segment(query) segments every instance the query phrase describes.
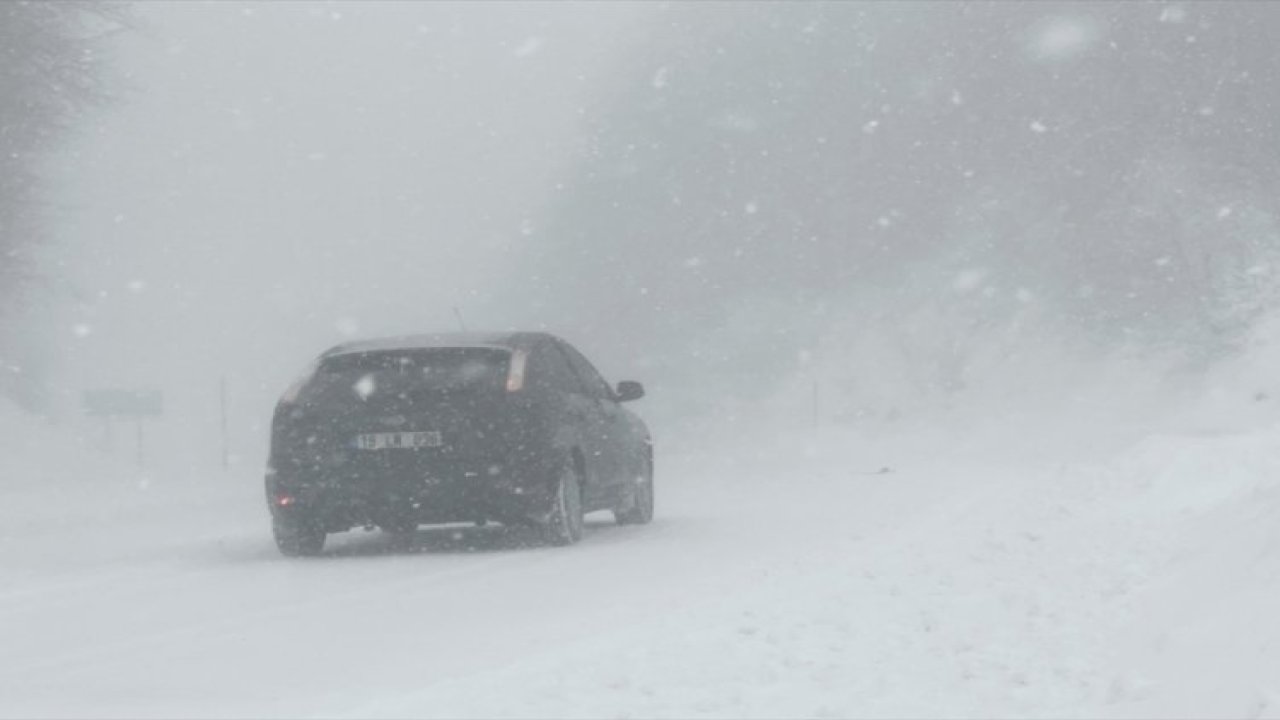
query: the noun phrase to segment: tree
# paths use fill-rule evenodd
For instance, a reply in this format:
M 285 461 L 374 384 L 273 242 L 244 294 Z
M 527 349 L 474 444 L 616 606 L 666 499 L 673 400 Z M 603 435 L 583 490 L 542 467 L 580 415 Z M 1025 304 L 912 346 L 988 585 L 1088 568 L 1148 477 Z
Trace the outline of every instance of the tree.
M 534 240 L 511 291 L 538 300 L 526 306 L 533 319 L 598 339 L 604 356 L 652 355 L 655 367 L 680 368 L 694 361 L 683 352 L 708 334 L 743 325 L 734 318 L 764 297 L 790 310 L 762 317 L 749 344 L 737 333 L 734 355 L 702 369 L 746 388 L 733 371 L 766 357 L 756 388 L 778 378 L 778 354 L 818 342 L 825 322 L 854 328 L 885 313 L 953 323 L 955 332 L 1023 317 L 1023 298 L 1033 299 L 1039 321 L 1096 345 L 1175 344 L 1212 356 L 1227 351 L 1248 324 L 1224 319 L 1237 308 L 1258 309 L 1240 297 L 1276 253 L 1280 163 L 1271 149 L 1280 144 L 1280 57 L 1272 50 L 1280 25 L 1280 5 L 1264 3 L 943 3 L 827 3 L 677 4 L 664 9 L 650 37 L 622 66 L 597 104 L 585 108 L 588 136 L 575 170 Z M 984 279 L 965 299 L 956 299 L 955 279 L 977 273 Z M 1253 223 L 1242 236 L 1239 217 Z
M 24 301 L 38 281 L 39 272 L 33 256 L 36 249 L 48 239 L 44 202 L 48 189 L 42 181 L 42 162 L 81 117 L 81 110 L 105 98 L 99 86 L 101 59 L 97 49 L 103 36 L 125 26 L 125 9 L 114 3 L 21 1 L 0 3 L 0 393 L 22 396 L 20 390 L 27 384 L 12 382 L 18 363 L 13 359 L 21 342 L 12 327 L 13 309 Z

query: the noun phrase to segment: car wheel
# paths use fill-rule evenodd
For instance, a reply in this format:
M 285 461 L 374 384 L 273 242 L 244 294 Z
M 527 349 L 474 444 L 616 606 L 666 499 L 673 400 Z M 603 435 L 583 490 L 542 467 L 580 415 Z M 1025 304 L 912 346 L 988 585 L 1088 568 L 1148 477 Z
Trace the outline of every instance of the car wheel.
M 646 524 L 652 521 L 654 513 L 654 484 L 652 459 L 646 462 L 645 473 L 637 482 L 628 506 L 624 508 L 614 510 L 615 521 L 619 524 Z
M 273 534 L 277 547 L 283 555 L 291 557 L 318 555 L 322 551 L 326 537 L 324 529 L 319 525 L 300 518 L 278 518 L 273 518 Z
M 565 546 L 578 542 L 583 535 L 584 515 L 581 478 L 572 462 L 566 462 L 560 473 L 551 513 L 544 526 L 544 531 L 547 541 L 554 545 Z

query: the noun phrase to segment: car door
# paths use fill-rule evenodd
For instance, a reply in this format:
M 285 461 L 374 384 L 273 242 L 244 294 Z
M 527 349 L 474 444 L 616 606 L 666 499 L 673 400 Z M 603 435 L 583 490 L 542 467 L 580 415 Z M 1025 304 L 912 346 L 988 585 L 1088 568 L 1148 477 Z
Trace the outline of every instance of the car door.
M 530 380 L 554 410 L 555 445 L 563 449 L 575 447 L 581 449 L 586 466 L 584 500 L 588 507 L 603 505 L 611 493 L 605 483 L 611 472 L 605 465 L 606 450 L 601 447 L 601 439 L 606 433 L 606 421 L 593 394 L 571 365 L 568 356 L 553 342 L 548 341 L 535 348 L 530 357 Z
M 628 481 L 635 476 L 630 448 L 634 443 L 632 437 L 634 430 L 624 410 L 616 400 L 613 389 L 589 361 L 571 345 L 562 342 L 560 346 L 566 355 L 572 368 L 581 380 L 592 405 L 593 421 L 593 431 L 596 435 L 596 451 L 603 489 L 608 497 L 607 502 L 611 503 L 621 497 L 626 491 Z

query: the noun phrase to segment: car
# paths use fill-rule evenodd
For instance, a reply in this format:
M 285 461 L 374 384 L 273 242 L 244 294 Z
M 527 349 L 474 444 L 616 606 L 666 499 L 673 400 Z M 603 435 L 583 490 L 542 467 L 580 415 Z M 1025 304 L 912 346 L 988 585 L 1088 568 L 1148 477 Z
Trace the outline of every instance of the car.
M 576 348 L 552 334 L 539 332 L 451 333 L 377 339 L 341 344 L 323 353 L 280 399 L 274 411 L 265 486 L 275 543 L 288 557 L 321 554 L 328 534 L 372 526 L 403 537 L 425 524 L 493 522 L 536 527 L 552 545 L 571 545 L 583 537 L 584 513 L 609 509 L 620 524 L 648 524 L 654 515 L 653 444 L 647 425 L 623 404 L 644 397 L 644 386 L 631 380 L 612 387 Z

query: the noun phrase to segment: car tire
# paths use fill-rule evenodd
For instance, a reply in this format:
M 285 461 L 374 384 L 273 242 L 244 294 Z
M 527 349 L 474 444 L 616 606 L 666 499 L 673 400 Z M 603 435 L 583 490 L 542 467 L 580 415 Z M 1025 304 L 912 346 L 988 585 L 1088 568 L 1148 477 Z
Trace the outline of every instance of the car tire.
M 615 509 L 614 514 L 616 522 L 621 525 L 632 525 L 647 524 L 652 521 L 654 514 L 654 502 L 655 498 L 653 464 L 650 458 L 646 463 L 645 473 L 636 485 L 629 503 L 625 508 Z
M 273 536 L 279 551 L 284 555 L 290 557 L 314 556 L 321 553 L 326 539 L 326 533 L 320 525 L 301 518 L 285 518 L 277 517 L 273 519 Z
M 572 462 L 566 461 L 560 472 L 554 497 L 552 510 L 543 527 L 545 538 L 550 544 L 558 546 L 568 546 L 576 543 L 583 537 L 584 513 L 581 478 Z

